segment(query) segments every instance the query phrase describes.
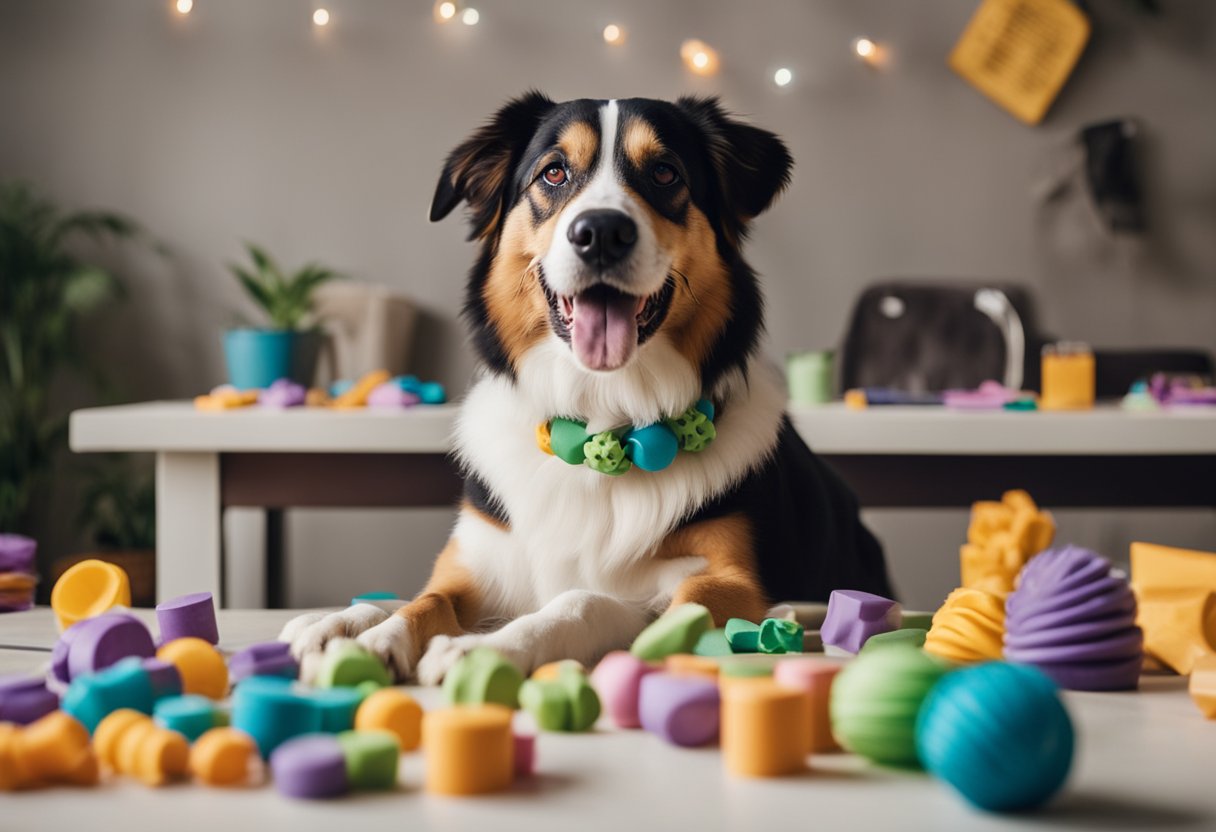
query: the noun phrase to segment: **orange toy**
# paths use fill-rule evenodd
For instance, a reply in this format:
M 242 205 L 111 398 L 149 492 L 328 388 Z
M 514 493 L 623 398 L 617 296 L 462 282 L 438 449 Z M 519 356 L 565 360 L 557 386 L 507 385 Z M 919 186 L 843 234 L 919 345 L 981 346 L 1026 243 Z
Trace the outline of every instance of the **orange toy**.
M 157 726 L 150 717 L 130 709 L 119 709 L 106 716 L 98 725 L 94 735 L 95 750 L 103 765 L 116 772 L 135 777 L 148 786 L 158 786 L 185 776 L 188 770 L 190 750 L 187 740 L 179 733 Z
M 258 402 L 258 390 L 252 390 L 241 391 L 229 386 L 222 386 L 216 388 L 206 395 L 198 396 L 194 399 L 195 408 L 204 411 L 222 411 L 252 406 Z
M 196 740 L 189 753 L 189 768 L 196 778 L 209 785 L 221 786 L 236 785 L 246 782 L 249 776 L 249 763 L 257 755 L 257 746 L 249 736 L 240 730 L 228 727 L 219 727 L 207 731 Z
M 1050 513 L 1041 511 L 1025 491 L 1016 490 L 1005 493 L 1000 502 L 982 501 L 973 504 L 967 542 L 960 548 L 961 586 L 968 588 L 980 589 L 1002 596 L 1011 592 L 1017 575 L 1029 559 L 1050 546 L 1055 534 L 1055 523 Z
M 1208 655 L 1196 661 L 1193 665 L 1189 682 L 1189 692 L 1196 705 L 1207 719 L 1216 719 L 1216 656 Z
M 719 663 L 709 657 L 689 654 L 672 654 L 665 659 L 664 668 L 667 673 L 678 675 L 693 675 L 702 676 L 712 680 L 718 680 L 720 669 Z
M 356 713 L 354 726 L 357 731 L 380 730 L 395 734 L 402 752 L 416 750 L 421 742 L 421 726 L 423 715 L 421 707 L 409 694 L 395 688 L 382 688 L 368 696 L 360 705 Z
M 168 642 L 157 651 L 157 658 L 176 666 L 181 676 L 183 693 L 201 695 L 218 700 L 226 697 L 228 686 L 228 672 L 225 660 L 216 648 L 202 638 L 186 637 Z
M 1131 581 L 1138 600 L 1138 622 L 1144 633 L 1144 650 L 1177 673 L 1188 674 L 1199 659 L 1216 654 L 1216 554 L 1136 542 L 1131 544 Z
M 824 753 L 838 751 L 840 747 L 831 732 L 830 708 L 830 696 L 832 683 L 843 665 L 839 662 L 817 657 L 782 660 L 775 666 L 773 680 L 780 686 L 800 691 L 807 694 L 809 749 L 812 753 Z
M 130 578 L 122 568 L 110 563 L 95 559 L 87 559 L 66 569 L 52 589 L 51 602 L 61 632 L 80 620 L 96 616 L 116 606 L 131 606 Z
M 1092 409 L 1095 399 L 1095 361 L 1093 353 L 1086 344 L 1063 342 L 1044 347 L 1042 355 L 1042 392 L 1039 404 L 1040 410 L 1077 410 Z
M 422 727 L 423 745 L 426 762 L 425 787 L 428 792 L 444 795 L 471 795 L 492 792 L 507 788 L 512 783 L 514 744 L 511 727 L 512 712 L 502 705 L 461 706 L 428 712 L 423 716 Z
M 90 747 L 88 731 L 82 724 L 62 711 L 55 711 L 24 728 L 0 722 L 0 791 L 8 791 L 53 783 L 80 785 L 96 785 L 99 777 L 97 759 Z
M 751 684 L 726 686 L 722 691 L 721 744 L 723 757 L 728 773 L 747 777 L 772 777 L 792 774 L 805 769 L 808 749 L 810 704 L 808 695 L 803 691 L 782 687 L 769 680 L 757 681 Z
M 534 670 L 529 678 L 539 681 L 554 681 L 558 679 L 565 667 L 570 667 L 579 673 L 586 675 L 586 668 L 578 661 L 569 659 L 552 662 L 542 665 Z
M 339 409 L 353 409 L 366 407 L 370 393 L 377 387 L 389 381 L 391 377 L 387 370 L 377 370 L 366 374 L 346 391 L 332 401 L 332 407 Z

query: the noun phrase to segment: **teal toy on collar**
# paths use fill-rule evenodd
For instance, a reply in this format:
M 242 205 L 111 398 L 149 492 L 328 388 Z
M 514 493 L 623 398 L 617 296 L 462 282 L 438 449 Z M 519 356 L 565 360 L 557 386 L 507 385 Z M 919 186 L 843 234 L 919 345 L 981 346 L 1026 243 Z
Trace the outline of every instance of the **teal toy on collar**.
M 680 451 L 695 453 L 703 450 L 715 439 L 714 406 L 708 399 L 702 399 L 678 416 L 643 426 L 627 426 L 594 434 L 588 434 L 585 422 L 560 417 L 538 425 L 536 433 L 538 448 L 572 465 L 585 465 L 601 473 L 616 476 L 624 473 L 634 466 L 647 471 L 658 471 L 670 466 Z

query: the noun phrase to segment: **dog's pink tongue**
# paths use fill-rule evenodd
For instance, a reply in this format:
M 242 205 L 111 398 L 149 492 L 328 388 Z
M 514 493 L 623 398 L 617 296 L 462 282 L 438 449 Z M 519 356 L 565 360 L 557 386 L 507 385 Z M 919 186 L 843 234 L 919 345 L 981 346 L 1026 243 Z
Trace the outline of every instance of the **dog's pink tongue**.
M 637 344 L 637 299 L 626 294 L 592 289 L 576 295 L 573 302 L 574 319 L 571 336 L 573 348 L 580 362 L 590 370 L 614 370 L 626 364 Z

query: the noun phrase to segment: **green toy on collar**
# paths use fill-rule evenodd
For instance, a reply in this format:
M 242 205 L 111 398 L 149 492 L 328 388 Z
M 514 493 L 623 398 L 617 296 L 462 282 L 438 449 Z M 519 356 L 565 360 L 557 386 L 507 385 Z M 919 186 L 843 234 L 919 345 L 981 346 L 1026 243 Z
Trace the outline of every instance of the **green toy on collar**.
M 701 399 L 678 416 L 643 426 L 627 426 L 594 434 L 587 433 L 585 422 L 559 417 L 537 426 L 536 435 L 538 448 L 572 465 L 585 465 L 598 472 L 612 476 L 621 475 L 634 466 L 647 471 L 658 471 L 670 466 L 679 451 L 696 453 L 705 449 L 717 435 L 714 423 L 715 408 L 708 399 Z

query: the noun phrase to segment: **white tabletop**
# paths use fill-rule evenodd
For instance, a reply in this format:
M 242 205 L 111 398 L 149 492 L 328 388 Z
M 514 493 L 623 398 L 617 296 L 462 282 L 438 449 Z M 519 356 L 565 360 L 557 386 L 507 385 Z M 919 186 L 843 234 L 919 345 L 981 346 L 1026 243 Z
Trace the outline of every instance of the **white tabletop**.
M 288 801 L 266 786 L 221 791 L 185 784 L 152 791 L 126 779 L 109 780 L 97 789 L 55 789 L 0 796 L 0 826 L 7 832 L 54 829 L 120 829 L 124 832 L 246 829 L 335 830 L 387 828 L 472 830 L 486 832 L 589 829 L 645 832 L 652 829 L 836 830 L 1023 830 L 1027 828 L 1199 830 L 1216 829 L 1216 792 L 1210 781 L 1216 759 L 1216 722 L 1205 722 L 1186 695 L 1179 677 L 1146 677 L 1138 694 L 1065 694 L 1079 734 L 1078 759 L 1066 791 L 1043 814 L 1003 817 L 977 813 L 928 775 L 877 768 L 849 754 L 816 755 L 804 776 L 769 780 L 741 780 L 724 775 L 718 749 L 677 749 L 642 731 L 618 731 L 604 724 L 588 735 L 542 734 L 538 739 L 538 776 L 503 794 L 461 799 L 437 798 L 421 793 L 423 759 L 417 752 L 403 756 L 398 791 L 320 803 Z M 221 611 L 222 643 L 236 646 L 273 637 L 290 611 Z M 0 616 L 0 645 L 19 641 L 50 646 L 55 637 L 49 613 L 38 611 Z M 0 648 L 0 671 L 33 671 L 46 664 L 48 652 Z M 436 689 L 414 690 L 428 708 L 437 704 Z
M 816 452 L 825 454 L 1122 455 L 1134 454 L 1155 455 L 1216 454 L 1216 408 L 1194 408 L 1144 413 L 1123 411 L 1114 406 L 1079 412 L 953 411 L 938 407 L 882 406 L 856 411 L 834 404 L 819 406 L 791 406 L 790 415 L 797 430 Z M 406 410 L 365 409 L 340 411 L 301 407 L 284 411 L 253 407 L 223 412 L 197 411 L 190 402 L 154 402 L 74 411 L 70 419 L 70 444 L 74 451 L 227 452 L 319 452 L 443 453 L 449 449 L 458 405 L 421 406 Z

